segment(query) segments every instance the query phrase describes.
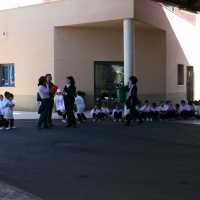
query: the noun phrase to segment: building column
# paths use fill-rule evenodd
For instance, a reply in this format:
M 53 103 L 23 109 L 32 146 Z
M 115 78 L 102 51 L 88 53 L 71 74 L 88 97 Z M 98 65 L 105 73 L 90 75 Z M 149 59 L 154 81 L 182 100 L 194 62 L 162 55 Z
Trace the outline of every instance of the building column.
M 132 19 L 124 19 L 123 25 L 124 37 L 124 84 L 126 85 L 129 79 L 129 77 L 135 74 L 135 37 L 134 24 L 134 20 Z

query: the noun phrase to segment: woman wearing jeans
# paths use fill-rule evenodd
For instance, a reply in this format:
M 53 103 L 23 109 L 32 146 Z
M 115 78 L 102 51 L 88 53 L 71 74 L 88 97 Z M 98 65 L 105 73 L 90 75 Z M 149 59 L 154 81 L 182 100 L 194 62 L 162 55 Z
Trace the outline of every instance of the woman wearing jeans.
M 46 83 L 46 77 L 42 76 L 41 76 L 39 80 L 38 87 L 38 91 L 41 98 L 42 99 L 41 104 L 39 108 L 39 112 L 40 116 L 38 121 L 37 128 L 38 130 L 42 130 L 41 126 L 42 126 L 43 122 L 44 124 L 44 128 L 49 129 L 50 127 L 48 125 L 47 120 L 47 116 L 49 111 L 50 105 L 50 94 L 49 96 L 50 91 L 48 85 Z

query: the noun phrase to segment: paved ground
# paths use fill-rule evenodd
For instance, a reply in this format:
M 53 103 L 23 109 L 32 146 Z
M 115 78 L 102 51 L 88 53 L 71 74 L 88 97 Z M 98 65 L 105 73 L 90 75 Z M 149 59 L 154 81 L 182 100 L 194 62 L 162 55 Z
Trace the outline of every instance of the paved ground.
M 0 181 L 6 183 L 43 199 L 50 200 L 118 200 L 167 200 L 171 199 L 178 200 L 198 200 L 200 193 L 200 136 L 199 125 L 170 122 L 161 122 L 145 123 L 140 126 L 133 125 L 129 127 L 123 127 L 122 123 L 115 124 L 109 121 L 94 123 L 90 120 L 84 124 L 75 129 L 71 128 L 67 128 L 58 120 L 53 120 L 57 126 L 50 130 L 38 131 L 35 129 L 36 125 L 36 120 L 16 120 L 17 130 L 4 131 L 0 131 Z

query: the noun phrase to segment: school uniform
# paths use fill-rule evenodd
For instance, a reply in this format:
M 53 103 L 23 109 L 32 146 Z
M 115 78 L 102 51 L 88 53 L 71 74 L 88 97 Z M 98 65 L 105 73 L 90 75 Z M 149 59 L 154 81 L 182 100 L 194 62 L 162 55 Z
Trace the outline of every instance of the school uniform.
M 168 110 L 167 117 L 169 119 L 174 119 L 175 117 L 176 112 L 176 108 L 173 106 L 168 106 Z
M 0 100 L 0 130 L 3 129 L 4 125 L 4 121 L 3 112 L 3 100 L 4 99 Z
M 200 105 L 196 105 L 195 107 L 196 115 L 197 119 L 200 119 Z
M 103 108 L 105 107 L 101 107 L 102 114 L 102 118 L 107 118 L 109 115 L 109 109 L 107 107 Z
M 158 111 L 160 115 L 160 120 L 165 120 L 167 117 L 167 107 L 165 106 L 159 106 L 158 109 Z
M 101 119 L 101 113 L 102 115 L 101 109 L 92 109 L 90 113 L 94 120 L 96 118 Z
M 13 111 L 13 107 L 8 107 L 8 105 L 13 105 L 13 102 L 11 100 L 7 99 L 6 104 L 4 111 L 5 124 L 5 128 L 7 129 L 12 128 L 14 128 L 14 120 Z
M 75 95 L 76 91 L 76 87 L 74 85 L 68 84 L 64 87 L 64 91 L 66 94 L 64 96 L 64 100 L 66 112 L 68 120 L 68 124 L 67 127 L 71 127 L 73 125 L 74 128 L 76 125 L 76 121 L 73 110 L 74 109 Z
M 187 118 L 188 116 L 188 111 L 186 109 L 186 105 L 180 105 L 179 110 L 179 116 L 183 119 Z
M 130 109 L 128 108 L 126 108 L 124 112 L 124 116 L 126 121 L 129 119 L 130 115 Z
M 134 107 L 136 108 L 136 112 L 137 112 L 139 117 L 141 117 L 142 111 L 142 107 L 137 105 Z
M 141 112 L 142 118 L 147 118 L 145 119 L 149 120 L 150 114 L 149 116 L 150 112 L 150 108 L 151 109 L 150 105 L 146 105 L 148 106 L 145 105 L 143 106 L 142 106 L 141 110 L 142 114 Z
M 85 120 L 87 120 L 86 116 L 84 115 L 85 105 L 84 100 L 81 96 L 77 96 L 75 99 L 75 103 L 77 107 L 77 114 L 78 120 L 80 123 L 84 121 Z
M 158 108 L 156 107 L 151 107 L 150 112 L 150 121 L 154 120 L 152 119 L 157 119 L 158 115 Z
M 117 120 L 117 119 L 121 119 L 122 117 L 122 110 L 120 109 L 114 109 L 112 113 L 112 117 Z
M 61 95 L 56 95 L 54 98 L 54 104 L 55 104 L 58 115 L 63 117 L 63 120 L 66 120 L 66 113 L 64 103 L 63 96 Z
M 186 110 L 188 118 L 189 117 L 194 117 L 195 116 L 195 112 L 194 107 L 190 105 L 186 105 Z

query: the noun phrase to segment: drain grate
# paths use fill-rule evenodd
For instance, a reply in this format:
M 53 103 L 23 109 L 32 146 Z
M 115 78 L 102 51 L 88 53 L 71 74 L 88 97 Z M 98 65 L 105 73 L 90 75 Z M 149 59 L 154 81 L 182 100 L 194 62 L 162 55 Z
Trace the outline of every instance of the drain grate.
M 58 144 L 54 144 L 54 146 L 59 147 L 73 147 L 80 146 L 80 143 L 56 143 Z

